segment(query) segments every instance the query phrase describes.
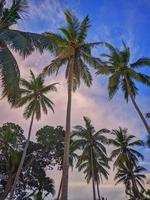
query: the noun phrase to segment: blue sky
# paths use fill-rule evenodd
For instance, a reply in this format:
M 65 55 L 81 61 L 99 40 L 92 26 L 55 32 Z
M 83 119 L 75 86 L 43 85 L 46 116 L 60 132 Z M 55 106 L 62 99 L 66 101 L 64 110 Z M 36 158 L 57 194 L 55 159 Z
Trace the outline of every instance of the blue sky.
M 90 17 L 91 22 L 91 26 L 88 37 L 88 40 L 93 41 L 107 41 L 118 47 L 121 47 L 121 41 L 125 40 L 130 47 L 132 52 L 132 61 L 143 56 L 150 56 L 150 38 L 149 34 L 150 28 L 150 0 L 29 0 L 29 6 L 28 15 L 23 19 L 25 20 L 19 22 L 19 29 L 34 32 L 43 32 L 48 31 L 55 32 L 65 23 L 63 12 L 66 9 L 70 9 L 81 19 L 87 15 Z M 108 100 L 107 86 L 107 82 L 106 78 L 97 78 L 93 73 L 94 79 L 92 88 L 88 89 L 83 86 L 73 96 L 72 121 L 72 126 L 83 123 L 82 116 L 89 116 L 92 120 L 96 128 L 116 128 L 120 126 L 129 128 L 129 132 L 140 138 L 146 138 L 147 134 L 139 118 L 130 102 L 127 105 L 122 96 L 121 92 L 111 101 Z M 49 80 L 55 82 L 59 81 L 61 83 L 58 89 L 58 93 L 51 96 L 56 104 L 55 115 L 49 114 L 46 118 L 45 115 L 39 123 L 35 122 L 32 136 L 33 138 L 37 129 L 50 123 L 52 125 L 65 125 L 66 97 L 66 87 L 63 74 L 60 74 L 57 78 L 53 77 Z M 51 54 L 47 52 L 40 56 L 38 52 L 36 52 L 26 60 L 22 60 L 17 54 L 17 60 L 20 66 L 22 76 L 27 78 L 31 67 L 35 73 L 39 73 L 43 67 L 50 63 L 53 58 Z M 1 122 L 12 121 L 19 123 L 26 131 L 29 123 L 22 118 L 22 110 L 10 110 L 10 108 L 6 101 L 4 101 L 0 104 L 1 116 Z M 71 190 L 71 195 L 80 194 L 80 187 L 84 188 L 87 200 L 90 200 L 90 186 L 87 186 L 84 180 L 75 172 L 71 174 Z M 120 200 L 124 200 L 123 188 L 114 188 L 113 181 L 111 180 L 102 186 L 104 193 L 107 194 L 109 200 L 115 199 Z M 138 104 L 142 108 L 143 114 L 150 110 L 150 89 L 138 84 L 140 90 L 140 94 L 137 99 Z M 145 156 L 145 167 L 150 168 L 150 164 L 149 150 L 142 147 L 141 151 Z M 100 47 L 95 52 L 97 56 L 104 50 Z M 71 200 L 84 200 L 85 197 L 78 196 L 80 197 L 73 199 L 71 196 Z M 150 74 L 149 68 L 147 67 L 142 71 Z M 60 178 L 55 177 L 56 183 Z M 112 175 L 110 175 L 110 179 L 112 179 Z M 8 116 L 8 111 L 11 114 Z
M 150 49 L 149 25 L 150 11 L 149 13 L 150 5 L 149 0 L 131 0 L 133 1 L 127 0 L 126 1 L 120 0 L 93 0 L 95 1 L 89 0 L 62 0 L 59 2 L 61 7 L 65 9 L 70 9 L 74 11 L 81 17 L 88 15 L 91 21 L 91 29 L 89 35 L 90 38 L 97 37 L 98 40 L 108 40 L 114 44 L 119 45 L 122 39 L 126 41 L 135 47 L 139 55 L 143 55 L 147 56 Z M 42 20 L 38 18 L 33 21 L 28 21 L 28 26 L 29 30 L 34 31 L 49 31 L 50 24 L 52 19 Z M 41 0 L 32 0 L 32 3 L 35 3 L 35 5 L 39 6 L 45 1 Z M 58 27 L 52 27 L 54 31 Z M 48 1 L 53 3 L 53 0 Z
M 109 42 L 118 47 L 121 47 L 122 39 L 128 44 L 131 49 L 131 60 L 134 61 L 138 58 L 143 56 L 147 57 L 150 53 L 150 39 L 149 35 L 150 23 L 149 21 L 150 17 L 150 0 L 125 0 L 127 1 L 121 0 L 84 0 L 65 0 L 57 1 L 56 6 L 53 0 L 49 0 L 56 10 L 49 13 L 51 10 L 46 13 L 43 12 L 41 17 L 36 15 L 31 6 L 24 24 L 21 21 L 21 28 L 29 31 L 38 32 L 42 32 L 49 31 L 56 32 L 60 26 L 60 24 L 64 24 L 64 20 L 62 11 L 66 9 L 70 9 L 82 19 L 86 15 L 90 16 L 91 26 L 88 37 L 89 41 L 105 41 Z M 31 0 L 30 3 L 35 6 L 40 8 L 44 4 L 44 0 Z M 105 50 L 99 47 L 96 53 L 98 55 Z M 149 69 L 144 68 L 143 72 L 147 72 L 149 75 Z M 56 15 L 57 11 L 60 12 L 59 16 Z M 145 86 L 144 88 L 143 88 L 145 93 Z M 42 11 L 46 11 L 45 9 Z M 45 15 L 45 17 L 42 16 Z

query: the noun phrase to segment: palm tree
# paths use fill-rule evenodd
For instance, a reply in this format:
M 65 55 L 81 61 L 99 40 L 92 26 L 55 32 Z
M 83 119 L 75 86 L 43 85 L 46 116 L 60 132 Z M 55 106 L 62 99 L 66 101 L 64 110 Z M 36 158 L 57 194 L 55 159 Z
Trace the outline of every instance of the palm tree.
M 104 144 L 108 142 L 106 137 L 102 134 L 105 133 L 109 133 L 109 130 L 105 129 L 102 129 L 96 132 L 94 128 L 91 123 L 90 119 L 86 117 L 84 117 L 85 127 L 79 125 L 74 127 L 73 134 L 75 138 L 75 142 L 77 146 L 81 149 L 82 153 L 79 157 L 77 164 L 79 171 L 84 170 L 83 172 L 87 175 L 85 177 L 87 181 L 88 184 L 92 178 L 93 195 L 93 199 L 96 200 L 96 191 L 95 184 L 96 182 L 99 198 L 100 199 L 99 189 L 98 184 L 99 186 L 100 181 L 102 181 L 102 176 L 107 179 L 108 179 L 108 175 L 107 168 L 109 168 L 108 163 L 107 153 Z
M 141 153 L 134 149 L 134 147 L 139 147 L 144 145 L 144 142 L 140 140 L 136 140 L 136 137 L 133 135 L 128 134 L 128 130 L 126 129 L 119 128 L 112 131 L 111 134 L 115 137 L 110 139 L 109 138 L 109 143 L 115 147 L 115 148 L 111 153 L 111 159 L 115 158 L 114 167 L 122 165 L 122 163 L 131 161 L 130 162 L 133 164 L 135 164 L 138 162 L 138 158 L 139 158 L 143 159 L 143 155 Z
M 21 88 L 21 97 L 17 104 L 17 107 L 21 107 L 25 105 L 27 105 L 26 107 L 23 116 L 24 114 L 25 119 L 31 118 L 31 120 L 28 135 L 27 139 L 23 152 L 19 167 L 18 168 L 14 182 L 14 183 L 12 187 L 10 195 L 10 199 L 12 199 L 16 186 L 17 183 L 22 169 L 26 154 L 30 139 L 31 135 L 32 127 L 33 125 L 34 117 L 38 120 L 40 120 L 41 116 L 41 109 L 46 115 L 49 107 L 54 113 L 53 107 L 54 103 L 46 96 L 46 94 L 52 91 L 57 91 L 56 86 L 57 83 L 54 83 L 46 86 L 44 83 L 44 78 L 41 74 L 36 77 L 35 76 L 32 71 L 30 71 L 31 77 L 30 81 L 28 81 L 24 79 L 21 80 L 21 86 L 22 84 L 23 88 Z
M 118 170 L 115 176 L 116 184 L 120 183 L 124 183 L 124 184 L 126 188 L 126 194 L 130 196 L 133 199 L 142 200 L 141 194 L 142 193 L 140 192 L 145 190 L 143 185 L 144 185 L 145 174 L 144 176 L 143 172 L 147 171 L 146 170 L 145 168 L 137 165 L 133 165 L 128 163 L 123 163 L 118 169 Z
M 102 62 L 101 63 L 97 72 L 97 74 L 104 75 L 109 75 L 109 81 L 108 85 L 109 97 L 112 98 L 121 87 L 122 92 L 123 90 L 125 100 L 128 102 L 128 100 L 129 96 L 131 100 L 144 125 L 148 133 L 150 134 L 150 128 L 145 118 L 137 104 L 135 98 L 138 92 L 135 81 L 137 81 L 145 85 L 150 86 L 150 77 L 146 75 L 136 71 L 136 69 L 137 69 L 144 66 L 150 66 L 150 58 L 140 58 L 136 61 L 134 63 L 130 63 L 130 50 L 126 45 L 124 42 L 123 45 L 124 49 L 120 50 L 112 46 L 111 44 L 105 43 L 106 47 L 110 50 L 110 54 L 102 54 L 101 56 L 105 58 L 106 60 Z
M 67 105 L 66 124 L 65 145 L 64 149 L 63 170 L 63 178 L 62 191 L 61 200 L 68 200 L 68 179 L 69 157 L 69 151 L 70 135 L 71 113 L 72 91 L 76 91 L 77 88 L 79 88 L 81 80 L 89 87 L 92 85 L 92 77 L 89 70 L 88 66 L 96 66 L 100 59 L 93 57 L 91 52 L 92 48 L 100 43 L 87 43 L 86 40 L 87 35 L 90 25 L 89 17 L 87 15 L 81 23 L 70 11 L 66 11 L 65 14 L 67 26 L 58 29 L 62 32 L 60 34 L 48 33 L 45 34 L 48 38 L 54 42 L 56 46 L 56 58 L 52 60 L 51 64 L 45 68 L 44 72 L 48 74 L 56 73 L 57 74 L 60 68 L 66 66 L 65 78 L 66 78 L 68 86 L 68 101 Z
M 13 2 L 12 3 L 8 9 L 5 4 L 7 2 L 4 0 L 0 0 L 0 66 L 3 91 L 2 93 L 3 97 L 7 96 L 9 102 L 14 103 L 16 99 L 18 96 L 20 73 L 18 65 L 10 49 L 15 51 L 17 52 L 24 57 L 31 54 L 35 49 L 39 49 L 42 53 L 42 49 L 46 48 L 51 49 L 53 44 L 49 41 L 47 43 L 47 39 L 45 36 L 38 34 L 28 32 L 24 32 L 17 30 L 13 30 L 11 26 L 17 24 L 18 20 L 20 20 L 27 9 L 27 1 L 25 0 L 14 0 L 9 2 Z

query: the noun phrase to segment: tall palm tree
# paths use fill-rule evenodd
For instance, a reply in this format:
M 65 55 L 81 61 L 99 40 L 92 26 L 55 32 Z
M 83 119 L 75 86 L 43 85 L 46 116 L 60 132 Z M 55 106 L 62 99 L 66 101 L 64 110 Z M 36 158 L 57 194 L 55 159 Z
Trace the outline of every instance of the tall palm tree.
M 140 58 L 136 61 L 134 63 L 130 63 L 130 53 L 131 55 L 130 49 L 125 45 L 127 44 L 123 43 L 123 49 L 119 49 L 112 46 L 111 44 L 105 43 L 106 47 L 110 50 L 110 54 L 102 54 L 101 56 L 105 58 L 105 61 L 101 62 L 101 63 L 97 72 L 97 74 L 110 76 L 109 77 L 109 81 L 108 85 L 109 97 L 112 98 L 121 87 L 122 92 L 123 90 L 125 100 L 128 102 L 128 100 L 129 96 L 131 100 L 144 125 L 148 133 L 150 134 L 150 128 L 145 118 L 137 104 L 135 98 L 138 92 L 138 87 L 137 89 L 135 80 L 145 85 L 150 86 L 150 77 L 146 75 L 136 71 L 137 69 L 142 67 L 145 66 L 150 66 L 150 58 Z
M 85 176 L 88 184 L 91 179 L 92 179 L 93 194 L 93 199 L 96 200 L 96 191 L 95 184 L 96 182 L 99 197 L 100 199 L 99 189 L 98 184 L 99 186 L 100 181 L 102 181 L 102 176 L 107 179 L 108 175 L 107 168 L 109 168 L 108 163 L 107 153 L 104 144 L 108 142 L 106 137 L 102 134 L 104 133 L 108 133 L 110 131 L 106 129 L 102 129 L 96 132 L 94 128 L 91 123 L 90 119 L 86 117 L 84 117 L 85 127 L 79 125 L 74 127 L 73 134 L 75 138 L 75 142 L 76 144 L 82 152 L 78 159 L 77 166 L 79 170 L 79 171 L 84 170 Z
M 116 184 L 120 183 L 124 183 L 124 184 L 126 188 L 126 194 L 130 196 L 132 199 L 141 200 L 142 200 L 141 190 L 143 192 L 145 190 L 144 187 L 144 183 L 145 175 L 142 173 L 146 171 L 146 169 L 145 168 L 137 165 L 127 164 L 129 163 L 125 163 L 121 165 L 120 166 L 115 176 Z
M 50 49 L 52 48 L 52 44 L 49 39 L 48 43 L 46 38 L 45 36 L 38 34 L 28 32 L 24 32 L 17 30 L 12 29 L 12 25 L 13 25 L 17 24 L 18 20 L 20 20 L 25 12 L 26 12 L 28 6 L 26 0 L 15 0 L 9 1 L 11 5 L 8 9 L 6 6 L 6 0 L 0 0 L 0 68 L 2 81 L 3 91 L 2 93 L 3 97 L 7 96 L 9 102 L 14 103 L 14 102 L 18 96 L 20 73 L 18 65 L 10 49 L 15 51 L 19 53 L 21 56 L 26 57 L 26 56 L 31 54 L 35 49 L 39 49 L 42 53 L 42 49 L 46 48 Z
M 65 145 L 64 149 L 63 170 L 63 178 L 62 191 L 61 200 L 68 200 L 68 179 L 69 157 L 69 151 L 70 135 L 71 113 L 72 91 L 76 91 L 76 90 L 80 85 L 81 79 L 89 88 L 92 83 L 92 77 L 90 72 L 88 66 L 96 66 L 100 59 L 93 57 L 91 52 L 92 48 L 100 43 L 90 43 L 86 42 L 88 32 L 90 25 L 89 17 L 87 15 L 81 23 L 69 10 L 65 12 L 66 21 L 67 25 L 59 29 L 61 33 L 60 34 L 48 33 L 45 34 L 49 39 L 54 41 L 56 48 L 56 58 L 52 60 L 51 64 L 44 69 L 45 73 L 49 74 L 56 73 L 56 75 L 61 67 L 66 67 L 65 77 L 67 81 L 68 87 L 68 100 L 67 105 L 66 124 Z
M 144 146 L 144 142 L 140 140 L 136 140 L 136 137 L 133 135 L 128 134 L 128 130 L 126 129 L 119 128 L 112 131 L 111 134 L 115 137 L 108 140 L 112 146 L 116 148 L 111 152 L 111 159 L 115 158 L 114 167 L 120 166 L 120 163 L 122 166 L 122 163 L 131 161 L 130 162 L 133 164 L 135 164 L 138 162 L 138 158 L 139 158 L 143 159 L 143 155 L 141 153 L 134 149 L 134 147 L 139 147 Z
M 21 80 L 21 86 L 24 88 L 21 88 L 21 97 L 17 104 L 17 107 L 21 107 L 25 105 L 26 105 L 25 110 L 23 116 L 24 114 L 25 119 L 31 118 L 27 140 L 25 145 L 20 163 L 20 164 L 17 171 L 13 186 L 12 187 L 10 195 L 10 199 L 12 199 L 16 186 L 17 183 L 22 169 L 25 158 L 31 135 L 32 128 L 34 119 L 35 118 L 38 120 L 40 120 L 41 116 L 41 109 L 46 115 L 48 111 L 48 108 L 52 110 L 54 113 L 53 107 L 54 103 L 46 96 L 46 94 L 52 91 L 57 91 L 56 86 L 57 83 L 54 83 L 49 85 L 45 85 L 44 82 L 44 78 L 42 74 L 41 74 L 36 77 L 35 76 L 32 71 L 30 71 L 31 77 L 30 81 L 28 81 L 24 79 Z

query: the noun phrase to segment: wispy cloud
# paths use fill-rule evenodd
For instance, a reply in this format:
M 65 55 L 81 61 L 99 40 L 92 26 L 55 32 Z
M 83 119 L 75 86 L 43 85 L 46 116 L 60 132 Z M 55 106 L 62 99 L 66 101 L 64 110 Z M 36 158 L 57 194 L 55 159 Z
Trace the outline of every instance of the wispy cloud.
M 127 127 L 130 133 L 135 135 L 140 138 L 143 138 L 145 131 L 141 122 L 131 103 L 126 104 L 120 92 L 112 101 L 108 101 L 107 84 L 106 80 L 96 77 L 93 73 L 94 79 L 93 86 L 89 89 L 82 85 L 80 89 L 73 95 L 72 110 L 72 126 L 79 124 L 83 124 L 83 116 L 87 116 L 91 118 L 93 124 L 97 130 L 101 128 L 118 128 L 118 126 Z M 63 11 L 65 7 L 61 0 L 46 0 L 40 1 L 34 0 L 30 2 L 30 8 L 27 19 L 22 22 L 20 20 L 19 26 L 21 29 L 40 32 L 51 30 L 55 32 L 64 22 L 64 18 Z M 128 38 L 128 44 L 134 49 L 135 53 L 139 51 L 137 43 L 135 44 L 134 36 L 132 27 L 133 19 L 127 16 L 125 20 L 126 21 L 125 28 L 121 31 L 116 21 L 114 24 L 110 24 L 111 15 L 109 6 L 104 3 L 101 7 L 99 14 L 101 19 L 98 23 L 97 29 L 92 32 L 91 38 L 109 41 L 117 45 L 119 40 Z M 55 102 L 55 114 L 49 112 L 48 116 L 43 115 L 41 121 L 37 122 L 35 121 L 33 128 L 32 139 L 35 139 L 35 134 L 37 130 L 47 124 L 52 126 L 61 125 L 65 126 L 65 122 L 67 94 L 66 83 L 63 71 L 57 77 L 53 76 L 46 79 L 47 83 L 51 82 L 59 82 L 57 93 L 52 93 L 48 96 Z M 29 69 L 32 69 L 37 74 L 41 72 L 44 66 L 50 63 L 53 57 L 48 51 L 41 55 L 37 52 L 36 52 L 23 61 L 20 56 L 16 55 L 16 57 L 20 67 L 22 77 L 28 78 L 29 74 Z M 76 171 L 70 173 L 70 199 L 73 200 L 91 199 L 91 185 L 87 185 L 84 179 L 84 177 Z M 1 125 L 7 121 L 11 121 L 20 124 L 25 131 L 26 136 L 29 125 L 29 121 L 24 120 L 22 116 L 23 109 L 11 109 L 6 100 L 0 102 L 0 111 L 1 109 L 0 119 Z M 101 186 L 103 195 L 108 197 L 108 199 L 117 199 L 119 200 L 124 198 L 124 191 L 122 186 L 114 187 L 113 177 L 113 173 L 109 173 L 111 174 L 108 182 L 106 182 Z M 149 102 L 146 97 L 141 96 L 137 99 L 140 105 L 146 112 Z M 59 182 L 61 174 L 55 173 L 54 171 L 54 175 L 57 185 Z M 147 157 L 144 165 L 149 167 L 149 161 Z M 80 14 L 78 9 L 74 11 Z M 149 155 L 147 150 L 145 155 Z M 126 33 L 122 33 L 125 29 Z M 105 20 L 106 16 L 108 20 Z M 80 191 L 82 187 L 83 191 Z

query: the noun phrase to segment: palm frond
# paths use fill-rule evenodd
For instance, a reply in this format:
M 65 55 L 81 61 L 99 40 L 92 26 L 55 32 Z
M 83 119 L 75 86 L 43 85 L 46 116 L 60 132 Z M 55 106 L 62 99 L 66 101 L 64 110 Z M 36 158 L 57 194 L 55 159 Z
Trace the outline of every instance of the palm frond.
M 16 61 L 9 49 L 5 46 L 4 47 L 0 47 L 0 72 L 2 84 L 3 89 L 2 93 L 2 97 L 6 97 L 7 96 L 9 102 L 13 104 L 14 104 L 16 100 L 19 96 L 19 84 L 20 74 L 18 66 Z
M 57 92 L 57 90 L 56 85 L 59 83 L 54 83 L 52 84 L 51 84 L 41 89 L 41 92 L 46 94 L 47 92 L 52 91 Z
M 80 25 L 79 27 L 79 22 L 76 16 L 72 14 L 69 10 L 66 10 L 64 13 L 66 18 L 68 29 L 72 38 L 72 39 L 76 39 L 76 38 L 78 34 L 79 29 Z
M 24 11 L 25 13 L 28 7 L 27 2 L 26 0 L 14 0 L 10 8 L 8 9 L 9 8 L 5 8 L 1 19 L 0 22 L 0 28 L 6 28 L 12 25 L 17 23 L 18 20 L 22 18 L 22 13 L 23 15 Z
M 81 50 L 81 54 L 82 60 L 90 66 L 95 67 L 93 68 L 98 69 L 101 62 L 101 60 L 100 59 L 96 57 L 92 57 L 92 56 L 82 51 Z
M 93 79 L 91 74 L 86 64 L 84 64 L 84 63 L 80 58 L 80 63 L 79 63 L 81 70 L 80 69 L 81 73 L 81 78 L 85 84 L 89 87 L 92 85 L 92 81 Z
M 81 23 L 79 30 L 78 36 L 77 40 L 78 38 L 79 42 L 83 43 L 86 37 L 87 37 L 87 33 L 90 26 L 90 20 L 88 16 L 86 16 Z
M 66 63 L 66 59 L 61 59 L 57 58 L 53 60 L 52 60 L 51 64 L 45 67 L 43 71 L 43 74 L 48 75 L 52 75 L 50 74 L 56 73 L 56 75 L 57 75 L 60 68 L 61 66 L 62 68 L 62 65 Z
M 105 42 L 104 41 L 104 45 L 111 51 L 113 55 L 118 55 L 118 49 L 114 47 L 112 47 L 114 46 L 109 43 Z
M 22 79 L 21 82 L 23 88 L 21 88 L 21 97 L 16 104 L 16 107 L 21 107 L 25 105 L 26 105 L 24 113 L 24 117 L 27 119 L 34 113 L 35 116 L 38 121 L 41 117 L 42 110 L 45 114 L 47 114 L 49 107 L 54 113 L 53 105 L 54 107 L 54 103 L 45 95 L 49 92 L 53 91 L 57 91 L 56 85 L 57 83 L 50 84 L 46 86 L 44 84 L 44 78 L 43 74 L 39 74 L 38 76 L 35 76 L 33 72 L 30 69 L 30 74 L 31 76 L 30 81 L 26 81 L 25 79 Z
M 2 41 L 5 41 L 7 45 L 9 45 L 13 50 L 17 52 L 24 57 L 28 56 L 29 55 L 36 49 L 40 51 L 42 53 L 44 49 L 49 50 L 53 52 L 55 52 L 55 47 L 54 43 L 52 39 L 51 40 L 44 35 L 39 34 L 35 33 L 25 32 L 16 30 L 4 29 L 0 34 L 1 37 L 0 37 Z
M 150 113 L 146 113 L 146 117 L 149 118 L 150 118 Z
M 146 75 L 139 72 L 136 72 L 130 69 L 130 71 L 129 72 L 131 77 L 137 81 L 145 85 L 150 86 L 150 77 Z
M 130 63 L 131 68 L 136 68 L 146 66 L 150 66 L 150 58 L 146 57 L 144 57 L 137 60 L 137 61 L 131 64 Z
M 115 73 L 109 77 L 109 82 L 108 86 L 109 96 L 110 99 L 113 98 L 114 94 L 115 95 L 119 88 L 120 84 L 120 73 Z

